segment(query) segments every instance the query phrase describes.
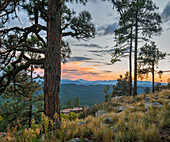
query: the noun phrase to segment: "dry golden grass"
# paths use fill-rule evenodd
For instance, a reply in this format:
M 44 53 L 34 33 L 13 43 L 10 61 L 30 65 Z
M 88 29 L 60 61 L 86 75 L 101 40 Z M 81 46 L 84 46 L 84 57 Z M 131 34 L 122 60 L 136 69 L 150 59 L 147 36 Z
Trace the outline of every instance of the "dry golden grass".
M 62 119 L 61 129 L 53 132 L 50 136 L 45 136 L 45 141 L 67 141 L 73 138 L 87 138 L 93 141 L 107 142 L 122 141 L 128 141 L 154 142 L 161 141 L 161 131 L 165 128 L 170 126 L 170 100 L 169 98 L 170 94 L 170 90 L 162 90 L 164 91 L 152 94 L 146 94 L 140 95 L 134 98 L 126 96 L 119 100 L 112 99 L 111 102 L 106 103 L 98 105 L 100 109 L 106 109 L 107 115 L 105 114 L 97 117 L 89 116 L 84 119 L 80 119 L 70 120 Z M 35 138 L 37 133 L 40 133 L 37 131 L 43 127 L 33 126 L 36 128 L 28 129 L 23 131 L 22 136 L 18 136 L 20 141 L 27 141 L 40 140 Z M 145 101 L 146 97 L 150 102 L 160 102 L 163 106 L 162 108 L 154 106 L 152 106 L 147 109 L 145 107 Z M 114 107 L 119 105 L 126 106 L 125 110 L 115 115 L 115 111 Z M 10 136 L 3 139 L 3 141 L 12 141 L 11 136 L 13 139 L 12 132 L 14 131 L 9 131 Z M 113 122 L 109 124 L 105 124 L 105 119 L 110 117 Z M 42 121 L 46 126 L 48 131 L 47 117 Z

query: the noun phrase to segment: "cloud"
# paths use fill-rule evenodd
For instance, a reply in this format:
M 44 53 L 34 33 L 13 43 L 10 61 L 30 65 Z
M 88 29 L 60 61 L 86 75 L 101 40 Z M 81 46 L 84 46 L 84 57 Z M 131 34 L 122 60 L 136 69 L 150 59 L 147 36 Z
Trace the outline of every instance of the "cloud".
M 168 2 L 163 11 L 161 15 L 162 18 L 164 22 L 166 22 L 170 20 L 170 2 Z
M 62 71 L 61 69 L 62 73 L 62 79 L 69 79 L 74 80 L 79 79 L 92 80 L 90 81 L 95 80 L 110 80 L 110 78 L 116 78 L 117 76 L 116 74 L 111 71 L 107 70 L 106 71 L 106 67 L 104 70 L 97 69 L 98 66 L 104 66 L 104 62 L 95 62 L 97 63 L 92 66 L 94 67 L 84 67 L 83 62 L 76 61 L 74 62 L 69 62 L 65 64 L 63 64 L 61 65 Z M 42 76 L 44 75 L 44 70 L 39 68 L 38 68 L 34 70 L 36 71 L 36 73 Z
M 93 58 L 84 57 L 80 57 L 76 56 L 78 57 L 72 57 L 68 59 L 68 62 L 83 61 L 93 60 L 91 59 Z
M 98 54 L 92 54 L 99 57 L 104 57 L 102 55 Z
M 105 65 L 114 65 L 111 63 L 105 63 Z
M 105 65 L 94 64 L 93 66 L 96 67 L 103 66 Z
M 73 79 L 81 78 L 84 79 L 91 79 L 96 77 L 100 75 L 100 73 L 95 70 L 97 68 L 93 67 L 84 67 L 80 66 L 84 63 L 80 62 L 76 61 L 77 62 L 73 62 L 67 63 L 63 65 L 62 66 L 62 78 Z
M 89 52 L 96 53 L 100 53 L 105 54 L 106 53 L 110 53 L 114 51 L 114 49 L 108 49 L 104 50 L 89 50 Z
M 90 2 L 97 4 L 99 0 L 90 0 Z
M 106 66 L 110 65 L 114 65 L 111 63 L 102 62 L 96 61 L 86 61 L 89 63 L 94 63 L 93 67 L 94 66 L 102 66 L 106 65 Z
M 107 48 L 108 46 L 103 47 L 99 45 L 95 44 L 76 44 L 73 46 L 79 46 L 86 47 L 90 47 L 100 49 Z
M 101 36 L 106 35 L 110 35 L 114 34 L 114 30 L 118 28 L 118 24 L 116 21 L 115 23 L 103 26 L 99 27 L 98 30 L 98 35 Z
M 101 72 L 105 73 L 112 73 L 114 71 L 110 71 L 105 70 Z
M 75 62 L 71 62 L 64 64 L 62 64 L 62 79 L 69 79 L 74 80 L 78 79 L 82 78 L 81 79 L 89 80 L 93 81 L 91 80 L 109 80 L 111 78 L 116 78 L 116 76 L 110 71 L 98 69 L 96 68 L 98 65 L 91 67 L 85 67 L 83 62 L 79 62 L 77 61 Z
M 70 69 L 63 69 L 62 72 L 63 74 L 67 74 L 78 75 L 97 75 L 100 73 L 89 71 L 86 70 L 87 69 L 89 68 L 83 68 L 85 69 L 84 71 L 82 70 L 74 69 L 68 70 Z

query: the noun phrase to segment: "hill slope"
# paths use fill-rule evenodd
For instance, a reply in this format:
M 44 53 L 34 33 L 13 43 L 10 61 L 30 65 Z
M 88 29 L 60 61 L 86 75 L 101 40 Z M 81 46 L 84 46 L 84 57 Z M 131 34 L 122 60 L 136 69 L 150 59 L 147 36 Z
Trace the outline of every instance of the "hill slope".
M 80 105 L 85 106 L 91 106 L 95 104 L 100 103 L 104 101 L 104 94 L 105 96 L 103 89 L 104 91 L 105 85 L 84 85 L 68 84 L 61 84 L 61 88 L 60 97 L 61 107 L 63 107 L 70 98 L 73 100 L 77 97 L 79 97 L 80 103 Z M 138 89 L 138 94 L 144 93 L 144 91 L 145 87 L 139 86 Z M 112 91 L 112 85 L 110 85 L 110 89 L 109 93 L 113 92 Z

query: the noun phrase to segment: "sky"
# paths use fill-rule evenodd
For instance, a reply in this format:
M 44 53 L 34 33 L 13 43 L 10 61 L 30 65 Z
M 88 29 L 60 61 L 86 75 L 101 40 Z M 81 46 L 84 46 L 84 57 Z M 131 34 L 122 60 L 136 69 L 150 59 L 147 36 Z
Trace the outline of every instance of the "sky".
M 100 0 L 87 0 L 89 1 L 85 6 L 81 4 L 72 3 L 68 3 L 68 7 L 74 10 L 78 13 L 84 10 L 90 11 L 92 17 L 92 21 L 95 25 L 98 34 L 94 38 L 87 41 L 79 40 L 69 37 L 63 39 L 70 44 L 72 53 L 70 58 L 66 64 L 62 64 L 62 79 L 70 79 L 72 80 L 83 79 L 91 81 L 98 80 L 113 80 L 117 79 L 121 75 L 125 74 L 128 69 L 128 58 L 123 58 L 121 62 L 118 62 L 114 64 L 111 64 L 111 53 L 115 44 L 114 39 L 114 29 L 118 28 L 119 15 L 117 11 L 113 7 L 112 3 L 108 2 L 103 2 Z M 170 53 L 170 11 L 170 0 L 152 0 L 159 8 L 158 12 L 161 16 L 163 21 L 162 25 L 163 31 L 160 37 L 153 37 L 153 41 L 155 41 L 160 51 Z M 28 20 L 28 16 L 27 18 L 22 10 L 19 12 L 19 16 L 23 20 L 19 21 L 16 19 L 9 23 L 8 26 L 15 25 L 28 26 L 32 24 Z M 155 70 L 164 70 L 162 71 L 170 70 L 170 56 L 167 56 L 165 60 L 159 62 L 159 67 Z M 161 79 L 165 83 L 169 77 L 170 79 L 170 72 L 168 73 L 164 73 Z M 38 68 L 37 73 L 43 75 L 43 70 L 39 69 Z M 160 81 L 157 74 L 156 81 Z M 151 80 L 150 76 L 147 80 Z
M 113 5 L 109 2 L 101 2 L 101 0 L 89 0 L 89 2 L 84 6 L 80 4 L 68 4 L 68 6 L 78 12 L 83 11 L 81 10 L 86 10 L 90 12 L 93 19 L 92 20 L 95 25 L 97 30 L 97 34 L 95 38 L 88 41 L 83 41 L 74 39 L 69 37 L 64 39 L 69 42 L 72 52 L 71 57 L 68 61 L 68 63 L 62 65 L 62 79 L 72 79 L 70 80 L 83 79 L 92 81 L 95 80 L 113 80 L 119 78 L 119 75 L 124 74 L 128 69 L 128 58 L 123 58 L 121 62 L 118 62 L 114 64 L 111 64 L 111 52 L 115 44 L 114 39 L 114 29 L 118 28 L 119 15 L 115 8 L 113 10 Z M 153 0 L 154 2 L 159 8 L 158 12 L 162 17 L 163 23 L 162 25 L 163 31 L 160 37 L 153 37 L 153 41 L 155 41 L 160 51 L 170 53 L 170 46 L 169 48 L 170 42 L 169 38 L 170 36 L 170 0 Z M 159 62 L 159 67 L 155 70 L 170 70 L 170 56 L 167 56 L 165 60 Z M 168 77 L 170 79 L 170 73 L 164 73 L 161 79 L 156 75 L 156 81 L 161 81 L 166 82 Z M 147 80 L 151 80 L 150 76 Z

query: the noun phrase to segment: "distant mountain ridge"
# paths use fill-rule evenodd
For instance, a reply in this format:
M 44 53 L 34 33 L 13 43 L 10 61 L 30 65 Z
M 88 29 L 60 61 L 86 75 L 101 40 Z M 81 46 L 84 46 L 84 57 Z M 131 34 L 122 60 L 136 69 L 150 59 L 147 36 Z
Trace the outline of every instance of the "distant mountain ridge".
M 61 108 L 66 105 L 66 103 L 70 98 L 73 100 L 77 98 L 75 97 L 79 97 L 80 101 L 80 105 L 85 106 L 92 106 L 95 104 L 100 103 L 104 101 L 104 91 L 103 91 L 106 85 L 110 85 L 110 89 L 108 93 L 112 93 L 113 88 L 111 87 L 114 85 L 116 85 L 117 80 L 112 80 L 106 81 L 108 80 L 91 81 L 83 80 L 84 79 L 75 80 L 63 79 L 62 81 L 61 79 L 60 93 L 59 98 L 60 96 L 60 100 Z M 138 94 L 144 93 L 145 87 L 152 87 L 152 82 L 148 81 L 138 81 Z M 0 97 L 0 104 L 5 101 Z M 44 80 L 42 79 L 36 79 L 37 82 L 42 81 Z M 42 90 L 38 92 L 40 93 L 38 94 L 43 94 L 43 90 Z M 40 82 L 42 86 L 43 88 L 43 83 L 41 82 Z M 161 84 L 165 85 L 168 83 L 163 83 Z
M 77 80 L 62 79 L 61 82 L 61 84 L 68 84 L 83 85 L 87 85 L 85 86 L 92 85 L 116 85 L 117 81 L 118 80 L 110 80 L 106 81 L 108 80 L 104 80 L 90 81 L 81 79 Z M 139 81 L 137 82 L 138 86 L 147 87 L 152 87 L 152 82 L 150 81 Z M 162 83 L 162 85 L 167 85 L 167 83 Z M 155 85 L 157 83 L 156 81 Z

